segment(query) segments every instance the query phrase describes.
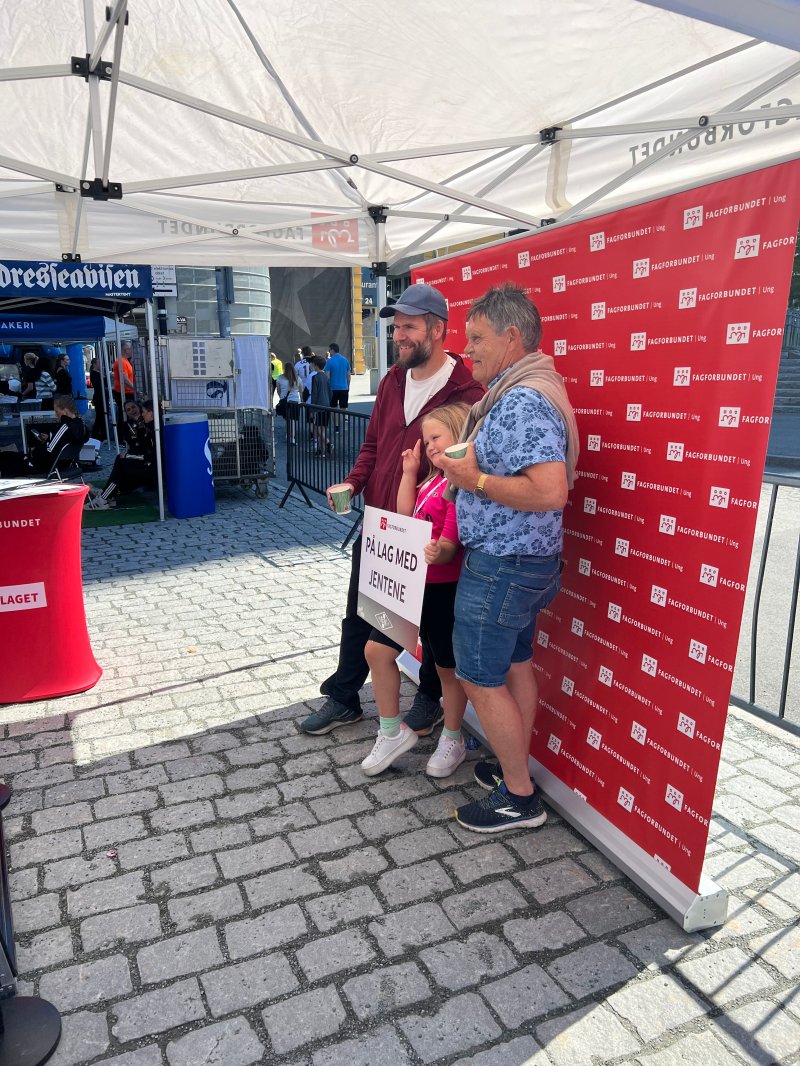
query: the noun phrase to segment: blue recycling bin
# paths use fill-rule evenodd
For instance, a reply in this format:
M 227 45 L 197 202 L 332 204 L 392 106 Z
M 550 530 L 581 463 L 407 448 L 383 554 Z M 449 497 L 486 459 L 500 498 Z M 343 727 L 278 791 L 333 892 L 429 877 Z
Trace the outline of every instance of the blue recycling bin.
M 208 419 L 205 414 L 166 414 L 164 429 L 164 455 L 168 509 L 175 518 L 188 518 L 214 513 L 215 503 Z

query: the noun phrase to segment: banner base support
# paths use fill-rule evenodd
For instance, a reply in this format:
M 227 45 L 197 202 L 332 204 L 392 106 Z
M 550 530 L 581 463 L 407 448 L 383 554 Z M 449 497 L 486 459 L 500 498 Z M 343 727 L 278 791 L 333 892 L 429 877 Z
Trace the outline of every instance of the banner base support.
M 529 767 L 537 785 L 547 798 L 549 805 L 628 877 L 686 932 L 722 926 L 727 918 L 728 893 L 705 875 L 701 876 L 698 890 L 694 891 L 676 878 L 662 865 L 584 801 L 581 797 L 530 756 Z M 419 678 L 419 662 L 406 650 L 397 657 L 398 667 L 417 685 Z M 472 705 L 468 703 L 465 718 L 465 727 L 488 748 L 486 737 Z

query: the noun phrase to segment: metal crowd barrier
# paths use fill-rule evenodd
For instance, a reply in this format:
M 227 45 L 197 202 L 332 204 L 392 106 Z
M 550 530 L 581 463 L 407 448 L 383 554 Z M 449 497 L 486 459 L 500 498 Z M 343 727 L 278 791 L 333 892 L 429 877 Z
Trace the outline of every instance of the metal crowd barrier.
M 271 409 L 257 408 L 192 408 L 174 406 L 167 413 L 199 413 L 208 416 L 210 448 L 214 483 L 233 481 L 245 487 L 252 487 L 257 497 L 262 498 L 268 496 L 268 479 L 275 477 L 274 415 Z
M 16 995 L 17 969 L 2 813 L 11 798 L 11 789 L 0 783 L 0 1066 L 40 1066 L 49 1059 L 61 1037 L 61 1022 L 59 1013 L 53 1005 L 38 997 L 21 997 Z
M 296 486 L 309 506 L 313 506 L 306 490 L 324 495 L 328 486 L 342 482 L 350 471 L 364 441 L 370 415 L 361 413 L 320 407 L 305 404 L 287 404 L 287 489 L 279 505 L 282 508 Z M 356 532 L 363 516 L 363 500 L 360 496 L 353 499 L 351 506 L 356 518 L 342 545 L 343 550 Z
M 750 663 L 748 693 L 747 699 L 732 693 L 731 703 L 763 719 L 779 725 L 796 735 L 800 735 L 800 723 L 786 721 L 786 710 L 798 600 L 798 591 L 800 584 L 800 532 L 795 555 L 794 573 L 791 587 L 786 640 L 784 651 L 781 687 L 777 712 L 766 709 L 756 703 L 756 690 L 758 655 L 758 635 L 759 615 L 770 547 L 770 543 L 779 489 L 784 486 L 800 490 L 800 475 L 765 473 L 764 482 L 772 486 L 758 573 L 754 590 L 750 647 Z

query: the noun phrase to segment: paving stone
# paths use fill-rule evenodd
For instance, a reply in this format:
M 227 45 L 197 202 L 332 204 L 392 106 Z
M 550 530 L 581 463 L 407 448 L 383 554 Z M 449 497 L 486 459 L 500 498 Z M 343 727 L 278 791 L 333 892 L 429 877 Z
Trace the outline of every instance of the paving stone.
M 114 846 L 119 843 L 136 839 L 140 839 L 148 835 L 148 831 L 141 816 L 132 816 L 96 822 L 91 825 L 85 826 L 83 831 L 86 850 L 93 851 Z
M 262 1017 L 275 1053 L 283 1054 L 314 1040 L 321 1040 L 338 1032 L 346 1020 L 345 1010 L 333 985 L 296 995 L 269 1007 L 262 1012 Z
M 358 818 L 356 824 L 361 834 L 368 840 L 373 841 L 396 836 L 413 829 L 421 828 L 421 823 L 418 817 L 409 809 L 402 807 L 380 810 L 374 814 Z
M 603 937 L 612 932 L 617 932 L 626 927 L 654 917 L 653 912 L 621 884 L 585 894 L 578 898 L 567 903 L 566 908 L 592 936 Z
M 112 876 L 116 873 L 116 866 L 113 860 L 104 855 L 88 860 L 81 857 L 65 859 L 43 865 L 45 889 L 54 890 L 70 886 L 80 886 L 96 880 Z
M 437 861 L 433 860 L 427 862 L 420 862 L 412 866 L 388 871 L 379 878 L 377 884 L 378 890 L 390 906 L 407 904 L 453 888 L 453 883 Z
M 429 998 L 431 991 L 429 983 L 416 964 L 410 962 L 372 970 L 368 973 L 350 979 L 343 984 L 342 991 L 349 1001 L 359 1019 L 364 1020 L 375 1017 L 386 1011 L 394 1011 Z
M 255 792 L 247 792 L 219 797 L 214 801 L 219 817 L 225 819 L 240 819 L 252 814 L 274 807 L 279 804 L 281 799 L 280 794 L 276 788 L 265 788 Z
M 791 928 L 786 928 L 755 938 L 749 942 L 749 948 L 765 962 L 776 969 L 785 977 L 792 980 L 800 979 L 800 930 L 796 925 Z
M 503 927 L 503 933 L 517 951 L 524 953 L 557 950 L 570 945 L 586 937 L 586 933 L 564 912 L 554 912 L 538 918 L 521 918 L 506 922 Z
M 678 963 L 676 967 L 680 974 L 715 1005 L 723 1005 L 746 994 L 762 992 L 771 987 L 773 983 L 771 978 L 758 963 L 753 962 L 743 951 L 734 946 L 702 957 Z
M 333 773 L 326 772 L 308 778 L 300 777 L 288 782 L 280 782 L 276 785 L 284 802 L 288 803 L 300 799 L 308 799 L 341 792 L 341 786 Z
M 528 908 L 528 903 L 509 880 L 502 880 L 486 884 L 446 898 L 442 904 L 446 914 L 457 928 L 464 929 L 502 919 L 517 910 Z
M 266 764 L 246 767 L 228 773 L 225 777 L 225 787 L 227 792 L 236 792 L 254 789 L 262 789 L 273 785 L 279 774 L 276 764 L 272 763 L 264 763 Z
M 365 792 L 354 791 L 347 793 L 343 793 L 337 800 L 335 804 L 331 803 L 329 799 L 323 798 L 309 801 L 309 806 L 320 822 L 326 822 L 336 818 L 346 817 L 372 810 L 373 806 Z
M 311 900 L 306 904 L 307 912 L 319 930 L 324 932 L 341 925 L 350 923 L 364 917 L 383 914 L 383 908 L 371 889 L 366 886 L 358 886 L 352 889 Z
M 381 950 L 388 958 L 404 955 L 409 948 L 423 947 L 451 937 L 455 934 L 456 930 L 439 905 L 432 903 L 422 903 L 395 912 L 369 924 L 369 931 L 376 940 Z
M 130 873 L 116 876 L 88 884 L 81 888 L 67 891 L 67 910 L 71 918 L 82 918 L 91 915 L 122 908 L 139 902 L 145 895 L 145 890 L 142 873 Z
M 723 850 L 715 854 L 708 855 L 704 863 L 704 872 L 718 884 L 731 892 L 735 892 L 745 887 L 768 884 L 777 880 L 779 872 L 774 865 L 749 856 L 737 855 Z
M 105 780 L 109 794 L 113 795 L 133 792 L 139 789 L 144 789 L 166 783 L 168 779 L 164 769 L 160 764 L 144 769 L 134 770 L 124 773 L 106 776 Z
M 93 805 L 94 815 L 97 820 L 110 819 L 129 815 L 132 811 L 137 814 L 144 813 L 157 807 L 159 803 L 158 793 L 154 790 L 145 789 L 134 792 L 106 797 L 96 800 Z
M 293 829 L 300 829 L 316 824 L 317 820 L 308 807 L 300 803 L 290 803 L 276 809 L 273 814 L 252 819 L 250 823 L 253 834 L 258 837 L 270 836 L 286 832 Z
M 214 825 L 213 827 L 191 833 L 189 838 L 192 851 L 198 854 L 230 847 L 251 842 L 251 833 L 246 824 L 232 824 Z
M 356 930 L 346 930 L 342 932 L 314 940 L 300 948 L 295 955 L 309 981 L 316 981 L 336 973 L 365 964 L 375 958 L 375 952 L 362 934 Z
M 706 1005 L 684 988 L 673 974 L 658 974 L 649 979 L 635 981 L 611 995 L 605 1002 L 616 1013 L 627 1020 L 636 1030 L 643 1041 L 649 1043 L 669 1032 L 705 1015 L 707 1011 Z
M 70 961 L 74 956 L 71 931 L 66 927 L 52 929 L 30 938 L 27 944 L 17 943 L 17 959 L 19 972 L 24 974 L 37 970 L 53 966 L 59 963 Z
M 274 869 L 294 861 L 294 855 L 286 842 L 279 839 L 269 839 L 246 847 L 218 852 L 216 858 L 224 876 L 230 880 Z
M 127 960 L 121 955 L 114 955 L 95 962 L 83 962 L 47 973 L 40 979 L 39 988 L 41 997 L 50 1000 L 60 1011 L 64 1012 L 123 996 L 133 990 Z
M 747 1057 L 747 1061 L 768 1066 L 778 1063 L 790 1062 L 800 1048 L 800 1024 L 782 1011 L 778 1010 L 772 1001 L 762 1000 L 743 1005 L 714 1020 L 714 1033 L 738 1055 Z
M 504 1024 L 513 1029 L 554 1009 L 565 1006 L 569 1001 L 568 997 L 540 966 L 532 964 L 509 975 L 483 985 L 480 992 Z
M 214 883 L 219 877 L 219 872 L 211 856 L 204 856 L 182 862 L 151 872 L 151 881 L 155 892 L 159 894 L 167 893 L 176 894 L 187 892 L 206 887 Z
M 212 804 L 208 801 L 199 801 L 192 803 L 180 804 L 153 811 L 150 815 L 150 823 L 157 832 L 167 832 L 180 829 L 186 829 L 192 826 L 213 822 L 216 816 Z
M 528 832 L 508 837 L 508 846 L 519 855 L 526 865 L 532 866 L 553 859 L 560 859 L 566 855 L 587 851 L 588 844 L 574 831 L 562 824 L 553 824 L 550 819 L 547 824 L 532 833 Z
M 368 792 L 377 803 L 382 806 L 388 806 L 431 794 L 435 791 L 435 787 L 427 777 L 418 775 L 404 777 L 397 774 L 396 778 L 387 780 L 369 788 Z
M 205 1066 L 244 1066 L 263 1061 L 264 1047 L 245 1018 L 239 1017 L 208 1025 L 167 1044 L 166 1055 L 170 1066 L 196 1066 L 201 1063 Z
M 157 944 L 141 949 L 137 954 L 137 964 L 141 978 L 144 983 L 151 983 L 196 973 L 222 963 L 223 959 L 214 929 L 208 928 L 184 934 L 163 940 Z
M 121 866 L 125 869 L 135 869 L 141 866 L 157 865 L 163 862 L 173 862 L 177 859 L 187 857 L 189 853 L 186 841 L 181 833 L 167 833 L 159 836 L 150 836 L 145 841 L 127 843 L 119 848 L 119 859 Z
M 244 904 L 239 886 L 232 883 L 210 891 L 171 899 L 166 907 L 177 930 L 187 929 L 200 923 L 208 924 L 241 914 L 244 910 Z
M 634 1060 L 637 1066 L 734 1066 L 734 1061 L 729 1051 L 712 1032 L 707 1031 L 692 1035 L 680 1040 L 660 1052 L 642 1054 Z
M 502 1035 L 501 1030 L 482 1001 L 477 995 L 469 993 L 449 1000 L 435 1015 L 426 1017 L 412 1015 L 400 1020 L 399 1025 L 422 1062 L 429 1063 L 441 1058 L 467 1051 L 471 1048 L 495 1040 Z
M 606 944 L 596 943 L 576 950 L 547 965 L 548 972 L 569 992 L 577 999 L 631 979 L 636 975 L 636 970 L 618 950 Z
M 350 853 L 339 859 L 331 860 L 322 860 L 319 864 L 323 876 L 330 881 L 351 883 L 362 878 L 370 877 L 386 869 L 388 861 L 375 847 L 364 847 Z
M 585 852 L 576 857 L 576 861 L 600 881 L 607 882 L 618 881 L 624 877 L 622 871 L 599 852 Z
M 193 978 L 174 983 L 150 992 L 143 993 L 114 1005 L 111 1012 L 116 1021 L 112 1026 L 112 1035 L 122 1043 L 167 1031 L 182 1025 L 205 1018 L 206 1014 L 197 980 Z
M 224 967 L 203 975 L 200 978 L 212 1016 L 219 1017 L 253 1007 L 296 990 L 299 984 L 285 956 L 277 952 L 253 960 Z
M 226 749 L 226 758 L 232 766 L 258 765 L 280 758 L 281 752 L 279 745 L 274 742 L 261 742 L 239 746 L 232 746 Z M 234 738 L 230 738 L 237 744 Z
M 574 895 L 596 885 L 594 878 L 572 859 L 563 859 L 538 866 L 515 875 L 515 879 L 530 896 L 539 904 L 547 904 L 571 895 Z
M 320 750 L 296 758 L 284 759 L 281 764 L 281 769 L 288 778 L 294 778 L 300 776 L 310 776 L 330 769 L 330 761 L 326 753 Z
M 370 1031 L 367 1035 L 331 1046 L 327 1046 L 315 1052 L 313 1058 L 313 1066 L 375 1066 L 379 1063 L 389 1066 L 408 1066 L 411 1061 L 394 1028 L 387 1025 Z
M 57 765 L 41 769 L 34 769 L 15 773 L 13 777 L 13 786 L 15 791 L 21 791 L 27 789 L 41 788 L 71 781 L 75 779 L 75 768 L 71 765 L 57 764 Z
M 458 854 L 445 856 L 443 862 L 451 870 L 462 884 L 471 884 L 492 874 L 497 875 L 517 869 L 518 861 L 512 853 L 500 843 L 494 842 Z
M 493 1047 L 488 1050 L 476 1053 L 467 1059 L 458 1059 L 452 1066 L 539 1066 L 539 1059 L 534 1058 L 540 1051 L 539 1046 L 531 1036 L 523 1036 Z M 542 1066 L 546 1065 L 542 1059 Z
M 192 756 L 187 756 L 164 762 L 164 768 L 170 781 L 179 781 L 224 771 L 226 767 L 224 761 L 215 754 L 207 754 Z
M 413 810 L 425 821 L 439 821 L 448 822 L 452 820 L 456 808 L 469 802 L 470 797 L 460 791 L 448 790 L 412 803 Z
M 158 744 L 137 749 L 133 754 L 134 762 L 139 766 L 144 767 L 159 763 L 164 763 L 168 761 L 188 758 L 190 754 L 189 746 L 181 741 L 170 744 Z
M 9 889 L 12 903 L 36 895 L 38 891 L 38 873 L 36 868 L 29 867 L 23 870 L 9 874 Z
M 290 942 L 306 934 L 308 927 L 302 912 L 295 903 L 277 910 L 269 912 L 258 917 L 232 922 L 225 927 L 225 938 L 228 950 L 232 959 L 242 959 Z
M 217 774 L 213 774 L 173 783 L 159 785 L 159 791 L 165 804 L 172 804 L 185 803 L 224 795 L 226 789 L 221 777 Z
M 85 802 L 33 812 L 31 816 L 31 823 L 37 836 L 47 833 L 80 826 L 92 821 L 93 816 L 90 804 Z M 4 766 L 4 772 L 8 772 Z
M 163 1060 L 160 1048 L 155 1045 L 149 1045 L 137 1050 L 113 1057 L 113 1059 L 102 1060 L 103 1063 L 110 1063 L 114 1066 L 162 1066 Z
M 760 808 L 768 811 L 782 804 L 785 800 L 784 794 L 777 788 L 753 776 L 748 772 L 743 772 L 727 780 L 724 787 L 726 793 L 737 795 Z
M 83 850 L 81 829 L 72 829 L 67 831 L 47 834 L 25 841 L 11 845 L 9 849 L 11 868 L 19 869 L 29 865 L 48 862 L 68 856 L 79 855 Z
M 323 891 L 323 887 L 315 876 L 309 873 L 307 866 L 294 866 L 287 869 L 264 875 L 244 882 L 244 887 L 251 906 L 256 909 L 295 899 L 307 898 Z
M 431 857 L 455 850 L 459 846 L 444 827 L 432 827 L 422 829 L 388 840 L 384 846 L 387 852 L 398 865 L 402 866 L 420 862 Z
M 600 1061 L 605 1062 L 640 1051 L 640 1043 L 608 1009 L 599 1005 L 593 1005 L 539 1025 L 536 1030 L 536 1036 L 556 1066 L 591 1066 Z
M 57 925 L 61 922 L 58 896 L 53 892 L 17 902 L 14 908 L 14 926 L 16 933 L 26 933 L 49 928 Z
M 485 977 L 496 977 L 506 973 L 517 965 L 516 959 L 501 939 L 489 934 L 481 932 L 469 935 L 464 942 L 452 941 L 426 949 L 420 953 L 420 958 L 433 977 L 437 984 L 452 991 L 460 990 L 481 982 Z
M 321 854 L 327 854 L 359 846 L 363 841 L 355 826 L 349 821 L 342 819 L 325 825 L 290 833 L 288 838 L 291 846 L 299 858 L 307 858 Z
M 689 955 L 703 946 L 703 939 L 697 934 L 686 933 L 671 920 L 664 919 L 651 925 L 638 930 L 620 935 L 618 939 L 633 955 L 649 968 L 661 968 Z
M 104 1012 L 82 1011 L 61 1018 L 61 1039 L 53 1054 L 47 1061 L 50 1066 L 75 1066 L 93 1060 L 108 1049 L 109 1045 L 108 1025 Z
M 119 941 L 126 943 L 139 943 L 159 937 L 162 932 L 158 906 L 154 904 L 144 904 L 139 906 L 113 911 L 87 918 L 80 925 L 81 942 L 85 953 L 90 953 L 96 950 L 112 947 Z

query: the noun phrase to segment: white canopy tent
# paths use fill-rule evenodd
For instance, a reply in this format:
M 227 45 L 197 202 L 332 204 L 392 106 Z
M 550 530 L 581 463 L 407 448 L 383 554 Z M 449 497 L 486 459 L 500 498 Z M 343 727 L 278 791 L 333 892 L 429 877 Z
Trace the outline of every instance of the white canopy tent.
M 800 147 L 800 54 L 634 0 L 526 0 L 512 4 L 408 1 L 400 6 L 380 0 L 308 0 L 301 10 L 292 0 L 179 0 L 167 6 L 152 0 L 116 0 L 107 21 L 102 0 L 0 0 L 4 47 L 0 84 L 3 136 L 0 146 L 0 258 L 33 259 L 80 255 L 83 260 L 195 264 L 355 265 L 386 261 L 510 228 L 535 229 L 545 219 L 567 221 L 791 157 Z M 748 0 L 751 13 L 766 9 L 796 27 L 795 4 Z

